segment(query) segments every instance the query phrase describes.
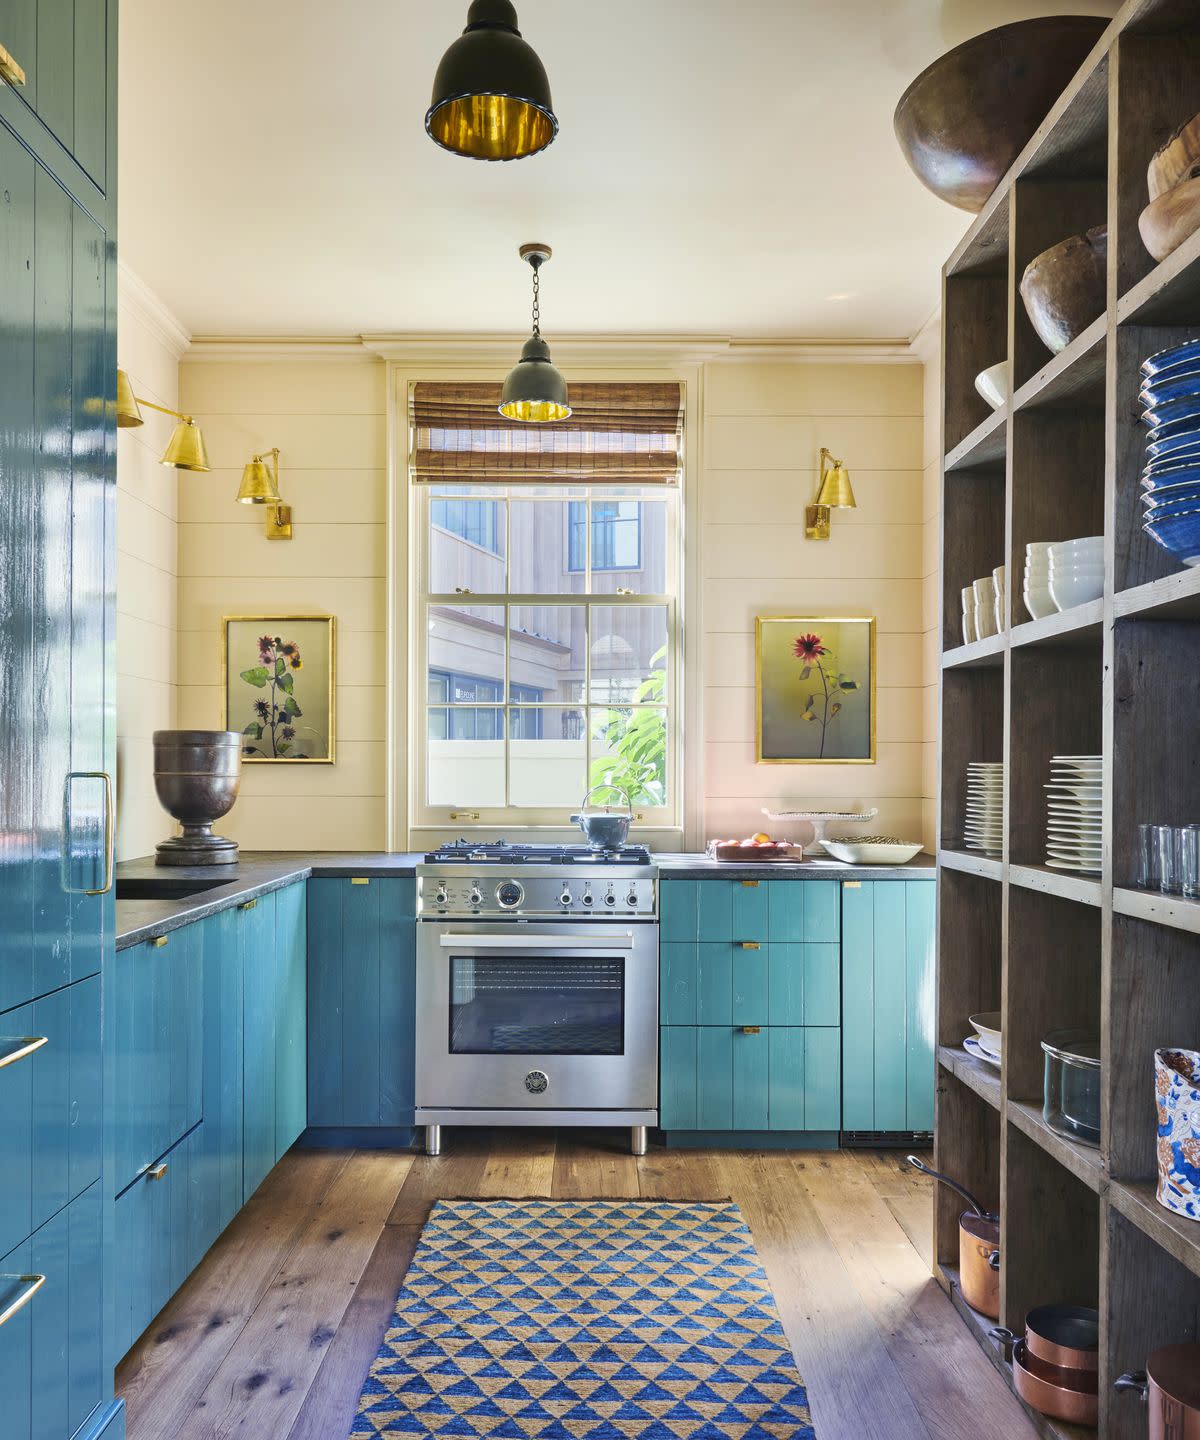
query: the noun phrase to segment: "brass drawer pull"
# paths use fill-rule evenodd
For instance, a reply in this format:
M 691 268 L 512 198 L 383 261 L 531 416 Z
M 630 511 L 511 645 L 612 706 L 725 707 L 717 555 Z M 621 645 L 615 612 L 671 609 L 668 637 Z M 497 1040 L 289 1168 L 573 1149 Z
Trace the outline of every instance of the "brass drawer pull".
M 738 943 L 741 949 L 745 950 L 756 951 L 760 950 L 761 946 L 760 942 L 750 941 L 742 941 Z
M 32 1054 L 48 1043 L 48 1036 L 26 1036 L 24 1037 L 8 1037 L 0 1038 L 0 1047 L 11 1047 L 9 1048 L 0 1048 L 0 1070 Z
M 475 811 L 451 811 L 449 819 L 456 821 L 465 821 L 478 822 L 480 819 L 480 813 Z
M 161 1162 L 158 1164 L 148 1168 L 146 1174 L 148 1180 L 159 1180 L 165 1177 L 168 1171 L 168 1166 L 166 1162 Z
M 352 877 L 349 884 L 356 886 L 366 886 L 370 884 L 369 878 L 363 877 Z
M 13 86 L 24 86 L 26 82 L 26 75 L 24 70 L 2 45 L 0 45 L 0 78 Z M 1 1324 L 4 1319 L 0 1319 Z
M 22 1274 L 18 1275 L 0 1275 L 0 1281 L 15 1281 L 27 1287 L 11 1303 L 0 1312 L 0 1328 L 5 1324 L 31 1301 L 34 1296 L 45 1283 L 47 1277 L 43 1274 Z
M 761 885 L 759 880 L 744 879 L 739 882 L 745 888 L 757 888 Z
M 745 1035 L 757 1035 L 761 1033 L 761 1026 L 741 1026 L 741 1033 Z
M 239 903 L 238 909 L 244 911 L 248 911 L 256 908 L 258 901 L 256 898 Z
M 152 947 L 159 948 L 165 947 L 169 942 L 168 936 L 164 935 L 152 937 L 149 943 Z

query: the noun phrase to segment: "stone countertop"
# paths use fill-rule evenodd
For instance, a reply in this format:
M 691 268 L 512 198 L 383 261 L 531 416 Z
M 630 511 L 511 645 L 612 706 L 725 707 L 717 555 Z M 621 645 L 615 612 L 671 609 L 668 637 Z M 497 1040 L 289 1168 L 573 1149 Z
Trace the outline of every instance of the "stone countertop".
M 151 857 L 120 863 L 117 867 L 118 893 L 123 883 L 147 879 L 203 882 L 213 887 L 194 894 L 172 899 L 116 899 L 116 950 L 121 950 L 215 914 L 225 909 L 307 878 L 342 878 L 358 876 L 373 878 L 411 878 L 423 857 L 421 853 L 285 852 L 243 852 L 235 865 L 216 867 L 159 867 Z M 935 879 L 935 860 L 924 852 L 903 866 L 849 865 L 828 859 L 758 863 L 716 862 L 703 854 L 661 853 L 653 857 L 662 880 L 726 877 L 732 879 Z

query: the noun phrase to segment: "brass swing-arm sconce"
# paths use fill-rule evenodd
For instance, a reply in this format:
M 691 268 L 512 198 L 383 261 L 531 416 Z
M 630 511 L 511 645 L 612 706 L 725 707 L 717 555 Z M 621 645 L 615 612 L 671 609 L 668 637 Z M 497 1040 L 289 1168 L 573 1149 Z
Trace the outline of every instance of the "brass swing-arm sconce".
M 843 460 L 836 459 L 826 447 L 820 447 L 820 472 L 818 490 L 814 503 L 805 508 L 806 538 L 828 541 L 831 533 L 831 508 L 857 508 L 850 482 L 850 477 Z
M 271 450 L 256 454 L 245 467 L 237 499 L 242 504 L 259 504 L 268 506 L 265 533 L 268 540 L 292 539 L 292 511 L 290 506 L 282 502 L 279 489 L 279 448 L 274 446 Z
M 145 424 L 140 407 L 145 407 L 175 418 L 178 422 L 160 461 L 162 465 L 188 471 L 207 473 L 211 470 L 202 433 L 192 416 L 136 396 L 126 371 L 117 369 L 116 419 L 118 428 L 136 428 Z

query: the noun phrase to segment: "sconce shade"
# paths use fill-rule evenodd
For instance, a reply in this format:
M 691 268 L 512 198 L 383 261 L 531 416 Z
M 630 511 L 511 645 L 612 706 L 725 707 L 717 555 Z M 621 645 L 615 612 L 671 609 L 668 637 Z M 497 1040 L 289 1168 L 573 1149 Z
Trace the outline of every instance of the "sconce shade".
M 118 367 L 117 374 L 116 407 L 116 419 L 118 428 L 135 428 L 144 425 L 144 420 L 127 373 Z
M 565 420 L 571 416 L 566 380 L 551 362 L 549 345 L 536 333 L 525 342 L 518 363 L 509 373 L 504 382 L 499 413 L 509 419 L 534 423 L 542 423 Z
M 192 418 L 183 418 L 176 426 L 166 449 L 160 461 L 164 466 L 173 466 L 178 469 L 197 472 L 207 472 L 211 469 L 201 431 Z
M 832 508 L 857 508 L 848 471 L 842 461 L 836 461 L 824 475 L 816 501 L 816 505 Z
M 517 12 L 509 0 L 472 0 L 464 33 L 446 50 L 435 75 L 431 105 L 425 119 L 427 133 L 441 147 L 466 157 L 491 161 L 507 161 L 532 155 L 548 146 L 557 135 L 558 121 L 553 113 L 548 76 L 538 56 L 517 30 Z
M 236 499 L 245 504 L 277 504 L 280 500 L 279 490 L 271 470 L 262 457 L 255 457 L 244 469 L 240 487 Z

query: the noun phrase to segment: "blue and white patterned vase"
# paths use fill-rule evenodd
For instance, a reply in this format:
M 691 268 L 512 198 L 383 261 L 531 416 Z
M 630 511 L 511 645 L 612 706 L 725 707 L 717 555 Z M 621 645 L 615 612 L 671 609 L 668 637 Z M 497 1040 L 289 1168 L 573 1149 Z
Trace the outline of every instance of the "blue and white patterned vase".
M 1200 1221 L 1200 1052 L 1177 1049 L 1160 1049 L 1155 1051 L 1156 1099 L 1158 1115 L 1157 1144 L 1159 1178 L 1157 1192 L 1159 1202 L 1174 1213 Z

